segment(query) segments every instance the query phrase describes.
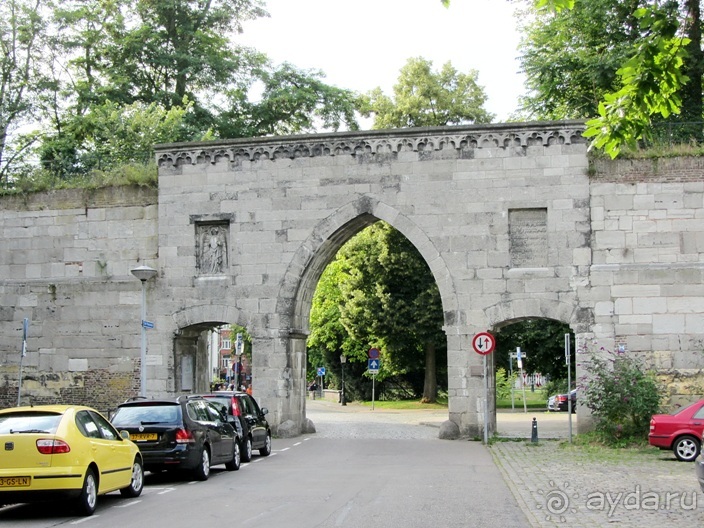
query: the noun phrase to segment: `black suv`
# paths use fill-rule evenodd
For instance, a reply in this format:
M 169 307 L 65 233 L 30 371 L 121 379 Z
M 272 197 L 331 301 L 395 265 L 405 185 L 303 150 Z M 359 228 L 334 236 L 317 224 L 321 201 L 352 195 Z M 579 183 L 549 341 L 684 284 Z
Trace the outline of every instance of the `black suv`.
M 241 458 L 241 428 L 237 420 L 224 414 L 221 408 L 200 397 L 182 396 L 172 399 L 132 399 L 118 406 L 111 419 L 112 424 L 119 430 L 126 430 L 142 452 L 145 470 L 154 471 L 177 469 L 191 470 L 197 480 L 208 480 L 211 465 L 225 464 L 227 470 L 239 470 Z
M 247 462 L 251 460 L 253 450 L 258 449 L 261 456 L 268 456 L 271 452 L 271 429 L 265 417 L 269 410 L 265 407 L 260 408 L 255 399 L 246 392 L 236 391 L 217 391 L 212 393 L 200 395 L 206 399 L 217 402 L 225 406 L 227 414 L 236 417 L 241 424 L 243 432 L 241 448 L 243 461 Z

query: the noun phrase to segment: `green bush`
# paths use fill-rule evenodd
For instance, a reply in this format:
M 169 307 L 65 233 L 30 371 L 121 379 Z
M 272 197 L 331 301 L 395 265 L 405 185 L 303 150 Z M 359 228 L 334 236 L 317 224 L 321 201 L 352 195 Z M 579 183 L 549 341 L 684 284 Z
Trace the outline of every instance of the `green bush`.
M 655 377 L 645 369 L 642 361 L 627 353 L 616 353 L 602 349 L 600 354 L 592 354 L 589 362 L 582 364 L 587 374 L 580 382 L 578 401 L 591 410 L 595 423 L 595 429 L 602 437 L 605 443 L 612 444 L 644 440 L 649 432 L 649 423 L 651 416 L 659 411 L 660 389 Z
M 496 395 L 496 399 L 499 400 L 507 399 L 511 397 L 511 389 L 515 382 L 516 377 L 515 373 L 509 376 L 504 368 L 502 367 L 496 369 L 495 375 Z

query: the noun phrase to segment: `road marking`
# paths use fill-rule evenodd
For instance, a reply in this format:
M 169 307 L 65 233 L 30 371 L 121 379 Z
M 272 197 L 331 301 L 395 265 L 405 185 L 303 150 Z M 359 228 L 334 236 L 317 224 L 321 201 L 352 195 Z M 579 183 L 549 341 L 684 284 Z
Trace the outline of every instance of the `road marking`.
M 130 500 L 124 504 L 114 506 L 117 508 L 127 508 L 139 503 L 143 501 L 141 499 L 139 500 Z
M 70 524 L 74 525 L 81 524 L 81 523 L 97 519 L 100 516 L 98 515 L 91 515 L 93 516 L 83 518 L 72 522 Z

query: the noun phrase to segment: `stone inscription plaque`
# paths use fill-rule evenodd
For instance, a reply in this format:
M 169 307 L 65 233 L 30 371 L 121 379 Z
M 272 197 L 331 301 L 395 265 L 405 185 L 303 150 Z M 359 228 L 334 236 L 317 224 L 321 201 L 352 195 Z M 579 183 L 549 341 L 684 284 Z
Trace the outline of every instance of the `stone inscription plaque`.
M 519 209 L 509 210 L 509 222 L 510 254 L 511 266 L 515 268 L 524 268 L 547 267 L 547 209 L 535 209 Z

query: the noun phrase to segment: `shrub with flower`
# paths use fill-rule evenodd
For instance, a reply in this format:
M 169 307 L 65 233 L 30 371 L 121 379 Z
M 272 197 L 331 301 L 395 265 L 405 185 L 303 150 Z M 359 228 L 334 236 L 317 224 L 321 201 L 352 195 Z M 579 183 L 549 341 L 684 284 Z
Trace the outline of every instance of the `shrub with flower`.
M 586 374 L 580 381 L 580 403 L 590 409 L 595 422 L 595 429 L 607 443 L 621 443 L 625 441 L 647 439 L 651 415 L 658 413 L 661 396 L 661 389 L 654 374 L 647 371 L 642 360 L 627 353 L 607 351 L 602 347 L 599 353 L 592 353 L 588 362 L 581 363 Z

